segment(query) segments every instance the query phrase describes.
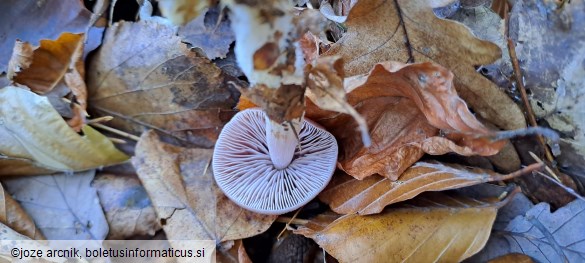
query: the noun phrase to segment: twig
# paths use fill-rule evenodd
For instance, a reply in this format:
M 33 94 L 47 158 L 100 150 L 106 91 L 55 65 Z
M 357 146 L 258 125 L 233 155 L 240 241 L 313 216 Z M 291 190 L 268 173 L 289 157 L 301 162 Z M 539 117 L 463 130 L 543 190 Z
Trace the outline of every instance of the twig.
M 281 231 L 277 237 L 277 240 L 280 240 L 281 237 L 284 233 L 289 227 L 290 223 L 294 220 L 295 220 L 299 213 L 302 209 L 302 208 L 298 209 L 297 210 L 293 216 L 286 224 L 282 231 Z
M 126 138 L 131 139 L 135 141 L 139 141 L 140 138 L 139 137 L 125 132 L 120 130 L 115 129 L 111 127 L 98 123 L 89 123 L 89 125 L 100 129 L 108 131 L 123 137 Z
M 499 181 L 508 180 L 540 169 L 546 165 L 539 163 L 533 163 L 514 172 L 509 174 L 493 177 L 492 176 L 492 181 Z
M 97 123 L 101 123 L 110 121 L 115 117 L 109 116 L 102 116 L 104 117 L 100 117 L 93 119 L 87 120 L 86 124 Z
M 124 140 L 112 137 L 107 137 L 108 139 L 114 143 L 119 144 L 125 144 L 128 143 Z
M 526 110 L 526 114 L 529 121 L 530 126 L 534 127 L 538 126 L 535 115 L 529 102 L 525 87 L 523 81 L 523 76 L 519 64 L 517 56 L 515 49 L 515 45 L 513 41 L 509 35 L 509 25 L 508 6 L 506 2 L 505 9 L 505 14 L 504 18 L 505 22 L 505 33 L 507 41 L 508 49 L 513 68 L 515 79 L 523 102 Z M 554 163 L 554 158 L 546 144 L 544 138 L 538 134 L 537 138 L 544 150 L 546 158 L 550 163 Z
M 549 174 L 555 178 L 558 182 L 562 182 L 553 170 L 548 167 L 537 155 L 530 151 L 528 152 L 534 160 L 541 164 L 545 165 L 545 168 Z
M 303 219 L 294 218 L 282 217 L 278 217 L 276 220 L 276 222 L 283 223 L 287 224 L 285 223 L 296 225 L 305 225 L 309 223 L 309 220 Z

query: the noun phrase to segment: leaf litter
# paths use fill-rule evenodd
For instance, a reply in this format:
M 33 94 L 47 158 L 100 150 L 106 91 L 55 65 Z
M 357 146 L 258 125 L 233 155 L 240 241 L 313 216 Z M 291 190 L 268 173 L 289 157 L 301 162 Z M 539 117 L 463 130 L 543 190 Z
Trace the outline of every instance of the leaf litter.
M 580 209 L 577 201 L 551 214 L 546 203 L 533 206 L 525 197 L 522 205 L 506 207 L 489 191 L 491 200 L 435 192 L 514 177 L 541 168 L 540 163 L 521 169 L 516 152 L 506 138 L 531 133 L 501 132 L 496 129 L 515 130 L 526 127 L 522 112 L 496 85 L 474 71 L 476 67 L 496 61 L 502 55 L 499 47 L 482 39 L 500 40 L 501 20 L 474 22 L 491 26 L 479 39 L 459 23 L 437 18 L 431 10 L 450 1 L 324 1 L 319 11 L 333 21 L 325 31 L 304 34 L 299 49 L 308 65 L 305 69 L 307 115 L 336 136 L 340 149 L 337 174 L 319 197 L 334 211 L 312 212 L 310 202 L 301 212 L 302 219 L 291 218 L 288 222 L 297 225 L 295 232 L 313 238 L 325 251 L 340 261 L 463 261 L 484 248 L 477 256 L 485 260 L 520 251 L 539 261 L 581 258 L 580 246 Z M 219 262 L 256 262 L 258 245 L 247 243 L 249 237 L 257 236 L 273 225 L 275 217 L 248 212 L 229 201 L 215 185 L 210 165 L 212 148 L 223 125 L 232 117 L 239 94 L 235 87 L 247 86 L 234 62 L 233 37 L 229 22 L 230 12 L 213 7 L 206 9 L 208 1 L 160 1 L 158 6 L 165 18 L 141 14 L 138 22 L 117 22 L 107 30 L 101 47 L 88 61 L 83 54 L 92 47 L 82 47 L 79 41 L 67 48 L 66 38 L 77 38 L 89 28 L 83 9 L 78 28 L 18 42 L 9 74 L 15 85 L 0 89 L 2 125 L 0 129 L 0 174 L 12 176 L 86 170 L 123 162 L 127 158 L 110 143 L 119 139 L 105 137 L 86 125 L 86 108 L 93 115 L 115 117 L 109 124 L 121 134 L 142 135 L 132 159 L 139 181 L 131 176 L 104 174 L 93 180 L 94 171 L 2 180 L 22 209 L 5 193 L 3 228 L 11 227 L 3 237 L 24 238 L 11 229 L 34 238 L 62 239 L 72 229 L 70 224 L 56 224 L 50 210 L 34 211 L 25 199 L 39 187 L 34 180 L 50 185 L 66 197 L 53 203 L 73 205 L 72 213 L 92 213 L 91 225 L 73 224 L 80 236 L 90 234 L 92 239 L 124 238 L 153 233 L 161 228 L 168 239 L 216 239 Z M 453 154 L 489 156 L 492 165 L 507 175 L 473 167 L 436 162 L 424 154 L 439 155 L 448 160 Z M 30 54 L 45 52 L 49 46 L 55 47 L 51 64 L 59 60 L 61 64 L 41 75 L 50 63 L 37 63 L 42 56 Z M 94 204 L 82 207 L 70 195 L 83 190 Z M 239 100 L 239 110 L 255 106 L 243 96 Z M 301 9 L 311 9 L 314 1 L 300 1 Z M 571 230 L 556 231 L 558 224 L 571 226 Z M 334 44 L 326 35 L 343 36 Z M 186 26 L 172 26 L 166 18 Z M 53 223 L 63 230 L 50 232 Z M 87 63 L 87 81 L 84 75 L 83 61 Z M 507 64 L 502 60 L 487 69 Z M 544 253 L 533 246 L 537 241 Z M 192 9 L 178 8 L 189 3 Z

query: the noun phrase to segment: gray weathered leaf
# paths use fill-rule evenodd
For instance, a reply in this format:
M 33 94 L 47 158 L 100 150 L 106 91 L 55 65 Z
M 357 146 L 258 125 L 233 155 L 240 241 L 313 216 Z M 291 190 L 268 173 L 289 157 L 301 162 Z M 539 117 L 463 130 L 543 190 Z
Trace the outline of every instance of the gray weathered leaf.
M 95 175 L 95 170 L 73 174 L 46 175 L 3 180 L 8 192 L 12 194 L 15 200 L 19 202 L 26 212 L 31 216 L 42 233 L 50 240 L 104 240 L 108 232 L 108 225 L 97 196 L 96 190 L 90 185 Z

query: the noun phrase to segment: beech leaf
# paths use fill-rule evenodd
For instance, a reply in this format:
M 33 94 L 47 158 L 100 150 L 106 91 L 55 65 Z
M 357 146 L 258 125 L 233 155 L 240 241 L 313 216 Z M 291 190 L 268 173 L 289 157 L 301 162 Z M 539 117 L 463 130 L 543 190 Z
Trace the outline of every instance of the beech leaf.
M 71 129 L 51 105 L 46 97 L 40 96 L 30 91 L 20 88 L 9 86 L 0 90 L 0 114 L 1 118 L 0 133 L 0 153 L 9 158 L 3 159 L 2 163 L 14 166 L 19 169 L 15 173 L 26 174 L 33 173 L 45 170 L 60 171 L 80 171 L 119 163 L 125 161 L 128 157 L 116 149 L 109 139 L 86 125 L 82 128 L 84 135 L 80 135 Z M 12 175 L 10 168 L 0 170 L 5 172 L 0 175 Z M 27 163 L 33 165 L 39 163 L 40 167 L 35 168 L 25 167 Z
M 437 162 L 417 162 L 405 171 L 398 180 L 394 181 L 378 176 L 371 176 L 361 181 L 339 172 L 332 180 L 325 190 L 319 196 L 320 200 L 330 205 L 332 210 L 340 214 L 350 214 L 357 213 L 363 215 L 375 214 L 381 212 L 387 205 L 407 200 L 427 191 L 441 191 L 469 186 L 487 182 L 498 181 L 514 177 L 541 166 L 537 164 L 507 175 L 498 174 L 492 171 L 475 168 L 465 167 L 453 164 L 445 164 Z
M 500 203 L 483 201 L 461 197 L 451 197 L 437 192 L 431 195 L 419 196 L 408 205 L 401 207 L 385 210 L 380 214 L 364 216 L 353 214 L 342 216 L 327 214 L 318 216 L 293 232 L 313 239 L 330 254 L 341 262 L 459 262 L 478 252 L 486 243 Z
M 172 27 L 152 21 L 141 21 L 136 23 L 120 22 L 107 29 L 103 45 L 93 58 L 89 66 L 87 83 L 90 95 L 90 108 L 101 114 L 115 117 L 108 125 L 133 134 L 139 134 L 146 129 L 154 129 L 169 139 L 180 143 L 202 147 L 212 147 L 218 136 L 220 129 L 233 115 L 232 107 L 236 104 L 238 93 L 228 82 L 241 83 L 237 79 L 226 74 L 208 60 L 189 50 L 177 35 Z
M 205 10 L 194 20 L 184 26 L 179 28 L 178 34 L 182 37 L 183 41 L 188 43 L 195 47 L 200 48 L 208 59 L 212 60 L 218 58 L 226 58 L 230 48 L 230 45 L 234 42 L 235 38 L 231 27 L 230 22 L 227 18 L 226 13 L 221 11 L 219 8 L 211 8 L 206 10 Z
M 399 62 L 384 62 L 377 65 L 367 74 L 352 77 L 345 80 L 347 102 L 356 109 L 359 114 L 365 118 L 372 140 L 372 147 L 365 147 L 359 140 L 360 136 L 354 122 L 346 116 L 323 110 L 307 102 L 307 117 L 321 124 L 336 137 L 340 144 L 340 168 L 355 178 L 362 179 L 376 173 L 394 180 L 425 153 L 437 155 L 452 152 L 464 155 L 494 155 L 505 145 L 505 141 L 493 141 L 489 138 L 496 134 L 482 125 L 467 108 L 466 104 L 457 94 L 452 84 L 453 74 L 441 66 L 431 63 L 404 64 Z M 438 136 L 438 129 L 445 133 L 445 137 Z
M 348 28 L 348 32 L 323 55 L 340 55 L 346 62 L 345 67 L 346 75 L 351 76 L 367 73 L 376 64 L 383 61 L 420 62 L 433 61 L 451 69 L 455 75 L 455 84 L 461 97 L 481 116 L 504 129 L 517 129 L 526 127 L 524 116 L 516 104 L 494 84 L 476 72 L 473 66 L 492 63 L 502 55 L 497 45 L 478 39 L 463 25 L 457 22 L 439 19 L 434 14 L 431 8 L 436 7 L 436 2 L 446 2 L 448 1 L 414 0 L 383 1 L 379 0 L 368 1 L 359 1 L 350 11 L 346 24 Z
M 143 134 L 136 147 L 136 155 L 132 160 L 141 181 L 151 198 L 158 217 L 169 240 L 216 240 L 217 242 L 244 238 L 256 235 L 267 230 L 277 217 L 257 214 L 243 209 L 228 199 L 215 184 L 211 169 L 211 158 L 214 151 L 208 149 L 182 148 L 163 143 L 152 130 Z
M 85 172 L 74 174 L 47 175 L 4 180 L 7 189 L 33 219 L 38 227 L 49 240 L 95 240 L 100 241 L 104 240 L 108 232 L 108 225 L 99 202 L 96 190 L 90 185 L 95 175 L 95 170 L 90 170 Z

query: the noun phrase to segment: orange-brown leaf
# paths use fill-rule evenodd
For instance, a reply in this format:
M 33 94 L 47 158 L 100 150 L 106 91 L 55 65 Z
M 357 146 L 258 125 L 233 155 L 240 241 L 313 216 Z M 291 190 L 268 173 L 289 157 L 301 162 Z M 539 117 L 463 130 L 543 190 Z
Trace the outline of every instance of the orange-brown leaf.
M 403 173 L 397 181 L 392 181 L 387 178 L 376 176 L 371 176 L 361 181 L 339 172 L 327 187 L 319 196 L 322 201 L 330 205 L 332 210 L 340 214 L 349 214 L 356 213 L 364 215 L 379 213 L 388 205 L 413 198 L 423 192 L 448 190 L 502 179 L 522 174 L 522 172 L 517 172 L 507 175 L 498 174 L 492 171 L 455 165 L 449 165 L 436 162 L 417 162 Z

